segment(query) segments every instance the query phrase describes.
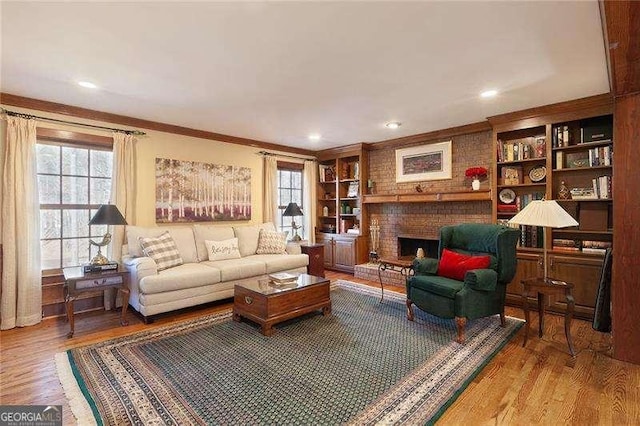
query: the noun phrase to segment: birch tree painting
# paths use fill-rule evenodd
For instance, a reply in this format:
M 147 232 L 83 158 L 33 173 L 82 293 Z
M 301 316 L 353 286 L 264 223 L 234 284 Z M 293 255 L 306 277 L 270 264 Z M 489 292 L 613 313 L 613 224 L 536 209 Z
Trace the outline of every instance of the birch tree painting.
M 251 172 L 250 168 L 160 158 L 156 158 L 156 223 L 251 220 Z

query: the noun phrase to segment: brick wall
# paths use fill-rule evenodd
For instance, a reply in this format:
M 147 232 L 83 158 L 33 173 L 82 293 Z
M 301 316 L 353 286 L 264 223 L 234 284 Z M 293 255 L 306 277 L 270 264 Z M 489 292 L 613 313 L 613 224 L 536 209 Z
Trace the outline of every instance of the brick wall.
M 440 227 L 466 222 L 491 223 L 491 201 L 475 201 L 469 202 L 424 203 L 403 203 L 369 204 L 368 208 L 370 220 L 378 219 L 380 227 L 380 245 L 379 254 L 383 257 L 397 257 L 397 237 L 398 233 L 407 234 L 422 235 L 426 238 L 438 239 Z M 469 180 L 465 179 L 464 172 L 468 167 L 483 166 L 489 170 L 492 159 L 491 131 L 470 134 L 452 137 L 452 179 L 446 180 L 403 183 L 395 183 L 395 148 L 370 151 L 369 159 L 369 178 L 374 181 L 374 194 L 392 194 L 415 193 L 415 188 L 419 183 L 424 192 L 457 191 L 469 189 L 471 184 Z M 431 140 L 404 146 L 400 148 L 439 142 L 443 140 Z M 487 189 L 490 185 L 489 180 L 482 182 L 481 189 Z

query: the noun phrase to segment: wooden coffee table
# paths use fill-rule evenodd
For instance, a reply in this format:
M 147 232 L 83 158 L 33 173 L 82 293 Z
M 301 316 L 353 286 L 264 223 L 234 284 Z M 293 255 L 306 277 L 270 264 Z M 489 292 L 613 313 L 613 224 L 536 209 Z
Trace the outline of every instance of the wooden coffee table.
M 233 321 L 240 321 L 243 317 L 261 325 L 261 331 L 263 335 L 270 336 L 274 333 L 273 325 L 302 315 L 320 309 L 325 316 L 331 314 L 330 281 L 327 279 L 306 274 L 301 274 L 296 281 L 288 284 L 278 285 L 264 279 L 235 285 L 234 290 Z

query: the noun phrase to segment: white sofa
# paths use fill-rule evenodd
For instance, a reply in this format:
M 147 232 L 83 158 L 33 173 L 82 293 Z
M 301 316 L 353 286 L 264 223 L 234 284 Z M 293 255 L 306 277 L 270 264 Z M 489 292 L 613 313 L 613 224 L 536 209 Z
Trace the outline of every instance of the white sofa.
M 254 281 L 275 272 L 307 273 L 308 255 L 300 253 L 299 246 L 287 245 L 287 254 L 256 254 L 261 229 L 276 231 L 272 222 L 260 225 L 235 226 L 196 225 L 190 226 L 166 226 L 146 228 L 129 225 L 126 230 L 127 240 L 123 250 L 123 264 L 130 273 L 130 305 L 142 315 L 146 322 L 150 322 L 151 316 L 162 313 L 209 302 L 233 297 L 234 285 L 244 281 Z M 139 237 L 157 237 L 168 231 L 175 242 L 184 264 L 159 271 L 156 262 L 151 258 L 145 256 L 139 243 Z M 213 261 L 209 261 L 204 240 L 223 241 L 234 237 L 238 238 L 238 248 L 242 258 Z

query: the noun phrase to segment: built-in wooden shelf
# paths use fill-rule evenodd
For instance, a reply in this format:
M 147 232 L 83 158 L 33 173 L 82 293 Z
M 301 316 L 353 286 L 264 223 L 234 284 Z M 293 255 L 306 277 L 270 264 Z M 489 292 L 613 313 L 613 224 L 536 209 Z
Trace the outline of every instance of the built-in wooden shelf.
M 410 203 L 433 202 L 454 202 L 477 201 L 491 201 L 491 190 L 483 190 L 475 191 L 470 190 L 466 191 L 455 191 L 449 192 L 427 193 L 395 194 L 370 194 L 362 196 L 364 204 L 387 203 Z

